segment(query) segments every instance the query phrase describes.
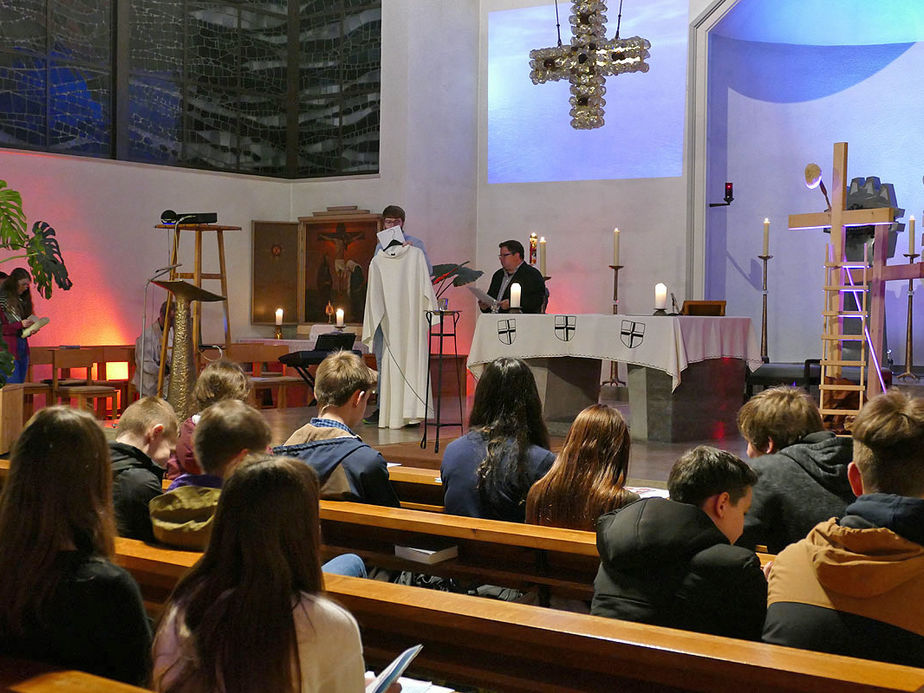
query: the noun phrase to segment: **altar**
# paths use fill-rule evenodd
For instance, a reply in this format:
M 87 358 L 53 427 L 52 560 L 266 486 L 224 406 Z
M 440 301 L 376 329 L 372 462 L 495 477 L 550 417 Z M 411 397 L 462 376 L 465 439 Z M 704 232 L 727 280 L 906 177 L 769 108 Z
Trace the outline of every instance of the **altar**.
M 761 365 L 760 351 L 750 318 L 698 316 L 649 316 L 593 314 L 565 315 L 482 314 L 477 323 L 467 367 L 478 377 L 486 363 L 500 357 L 524 358 L 534 370 L 547 419 L 573 418 L 585 406 L 598 401 L 602 360 L 627 362 L 629 368 L 630 431 L 633 439 L 676 441 L 720 438 L 735 431 L 735 417 L 743 397 L 746 365 L 753 370 Z

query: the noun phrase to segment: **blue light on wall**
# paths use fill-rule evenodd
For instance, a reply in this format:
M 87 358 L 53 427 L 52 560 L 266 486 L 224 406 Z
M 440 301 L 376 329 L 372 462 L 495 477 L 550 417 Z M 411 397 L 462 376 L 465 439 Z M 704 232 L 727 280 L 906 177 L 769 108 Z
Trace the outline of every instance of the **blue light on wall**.
M 570 127 L 568 82 L 533 85 L 529 78 L 529 50 L 556 45 L 554 5 L 493 12 L 489 14 L 488 61 L 488 183 L 511 183 L 633 178 L 677 177 L 681 176 L 688 21 L 686 6 L 673 0 L 654 0 L 625 7 L 620 36 L 642 35 L 652 43 L 649 72 L 607 78 L 605 127 L 591 131 L 577 131 Z M 562 20 L 563 43 L 570 40 L 566 8 Z M 607 36 L 615 35 L 616 13 L 611 12 Z
M 913 43 L 924 39 L 924 4 L 919 0 L 890 0 L 886 2 L 871 2 L 867 0 L 740 0 L 709 34 L 755 42 L 821 46 L 851 46 L 899 43 Z

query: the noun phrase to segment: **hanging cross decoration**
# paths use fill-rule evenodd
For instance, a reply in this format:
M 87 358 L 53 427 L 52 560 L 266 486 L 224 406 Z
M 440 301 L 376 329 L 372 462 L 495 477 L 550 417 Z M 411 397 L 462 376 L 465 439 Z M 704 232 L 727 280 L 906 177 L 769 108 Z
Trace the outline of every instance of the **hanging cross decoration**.
M 637 36 L 620 40 L 618 27 L 615 39 L 606 40 L 606 3 L 599 0 L 574 0 L 572 12 L 569 18 L 573 35 L 570 45 L 561 45 L 530 51 L 531 80 L 535 84 L 566 79 L 570 82 L 571 126 L 576 129 L 594 129 L 604 125 L 605 77 L 630 72 L 647 72 L 649 67 L 645 60 L 649 55 L 650 42 Z

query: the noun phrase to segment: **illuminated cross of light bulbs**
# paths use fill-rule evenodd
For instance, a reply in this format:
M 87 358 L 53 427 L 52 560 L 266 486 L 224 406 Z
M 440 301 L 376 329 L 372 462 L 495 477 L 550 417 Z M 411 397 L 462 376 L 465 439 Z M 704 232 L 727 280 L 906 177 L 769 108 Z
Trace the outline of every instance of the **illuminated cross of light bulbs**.
M 650 41 L 636 36 L 626 39 L 605 39 L 606 3 L 599 0 L 574 0 L 569 18 L 573 35 L 570 45 L 530 50 L 531 81 L 536 84 L 567 79 L 570 83 L 571 125 L 576 129 L 594 129 L 604 125 L 605 77 L 630 72 L 647 72 L 649 67 L 645 60 L 649 55 Z

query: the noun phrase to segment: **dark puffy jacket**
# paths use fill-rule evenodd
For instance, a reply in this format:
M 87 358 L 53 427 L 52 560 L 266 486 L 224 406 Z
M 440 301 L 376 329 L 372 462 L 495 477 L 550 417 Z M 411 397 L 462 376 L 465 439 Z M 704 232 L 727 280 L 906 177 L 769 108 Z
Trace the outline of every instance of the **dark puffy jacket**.
M 604 515 L 597 521 L 597 542 L 601 563 L 596 579 L 591 614 L 712 634 L 759 640 L 766 611 L 767 585 L 757 557 L 752 551 L 731 545 L 709 517 L 697 507 L 660 498 L 648 498 Z

